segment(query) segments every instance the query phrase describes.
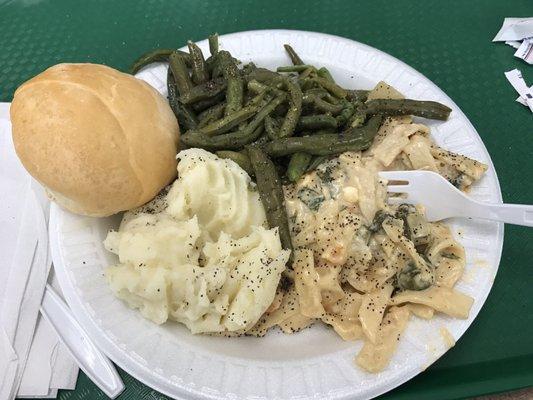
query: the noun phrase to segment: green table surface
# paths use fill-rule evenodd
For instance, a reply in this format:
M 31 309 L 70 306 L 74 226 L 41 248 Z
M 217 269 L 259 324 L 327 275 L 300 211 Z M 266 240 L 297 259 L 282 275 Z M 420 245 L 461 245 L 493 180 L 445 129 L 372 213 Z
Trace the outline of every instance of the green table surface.
M 296 29 L 329 33 L 359 41 L 382 50 L 408 63 L 442 88 L 462 109 L 480 134 L 491 155 L 499 177 L 504 201 L 514 203 L 533 203 L 533 116 L 527 108 L 515 102 L 517 94 L 504 77 L 504 71 L 519 67 L 528 83 L 533 85 L 533 67 L 514 57 L 514 49 L 502 43 L 490 43 L 504 18 L 533 16 L 533 0 L 410 1 L 406 0 L 386 1 L 289 1 L 285 0 L 167 1 L 150 0 L 144 1 L 0 0 L 0 101 L 10 101 L 17 86 L 34 75 L 59 62 L 96 62 L 124 69 L 142 52 L 157 47 L 182 47 L 187 39 L 199 40 L 216 31 L 221 34 L 239 31 L 275 28 Z M 381 399 L 455 399 L 533 385 L 533 247 L 531 229 L 506 225 L 503 254 L 499 272 L 487 301 L 476 320 L 454 348 L 419 376 L 386 395 Z M 127 388 L 119 399 L 162 399 L 167 398 L 120 371 Z M 59 399 L 102 399 L 107 398 L 80 372 L 76 391 L 61 391 Z

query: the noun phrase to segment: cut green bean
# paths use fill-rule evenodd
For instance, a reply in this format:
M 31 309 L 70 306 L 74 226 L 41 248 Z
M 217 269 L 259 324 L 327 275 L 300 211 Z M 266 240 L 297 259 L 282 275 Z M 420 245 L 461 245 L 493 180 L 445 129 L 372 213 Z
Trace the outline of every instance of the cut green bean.
M 242 67 L 241 72 L 243 76 L 244 77 L 248 75 L 258 67 L 252 62 L 249 62 Z
M 278 96 L 283 94 L 283 91 L 274 86 L 270 86 L 266 84 L 260 82 L 256 80 L 252 80 L 247 83 L 247 86 L 248 90 L 254 93 L 259 94 L 265 92 L 270 92 L 275 95 Z
M 254 141 L 251 145 L 258 146 L 263 146 L 269 142 L 270 142 L 270 138 L 265 134 L 263 133 L 259 138 Z
M 339 104 L 340 100 L 337 98 L 331 95 L 328 91 L 323 88 L 312 88 L 305 91 L 305 94 L 315 95 L 320 98 L 323 99 L 332 104 Z
M 219 135 L 227 132 L 250 118 L 258 112 L 264 95 L 259 95 L 251 104 L 225 117 L 199 129 L 199 132 L 209 136 Z
M 446 120 L 449 116 L 451 109 L 443 104 L 433 101 L 423 101 L 408 99 L 376 99 L 365 102 L 365 105 L 367 114 L 373 115 L 378 113 L 386 115 L 413 115 L 429 119 Z
M 279 73 L 302 72 L 309 68 L 314 68 L 314 67 L 309 65 L 301 64 L 302 65 L 283 66 L 277 67 L 277 72 Z
M 179 102 L 178 98 L 177 87 L 172 73 L 170 68 L 168 68 L 167 75 L 167 84 L 168 98 L 169 104 L 177 119 L 180 126 L 183 130 L 196 129 L 198 122 L 196 115 L 188 108 Z
M 310 130 L 329 129 L 327 128 L 333 129 L 337 128 L 337 120 L 333 116 L 325 114 L 320 114 L 316 115 L 310 115 L 301 117 L 298 123 L 298 130 Z
M 288 44 L 284 44 L 284 47 L 291 61 L 294 65 L 301 65 L 305 63 L 302 60 L 293 48 Z
M 180 96 L 180 101 L 184 104 L 189 104 L 196 103 L 200 101 L 212 98 L 224 92 L 226 88 L 226 80 L 220 77 L 203 83 L 193 87 L 186 93 Z
M 332 104 L 328 102 L 317 96 L 315 96 L 314 101 L 314 105 L 317 110 L 335 115 L 341 112 L 344 108 L 342 104 Z
M 219 157 L 225 159 L 229 159 L 233 161 L 237 164 L 250 176 L 254 176 L 254 171 L 252 165 L 248 156 L 244 151 L 238 152 L 225 150 L 223 151 L 217 151 L 216 154 Z
M 299 86 L 288 79 L 286 79 L 285 83 L 289 96 L 289 107 L 287 113 L 283 122 L 279 130 L 278 138 L 288 137 L 292 136 L 300 118 L 302 110 L 302 99 L 303 95 L 301 91 Z
M 321 67 L 317 72 L 318 76 L 319 76 L 330 81 L 330 82 L 335 83 L 335 81 L 332 76 L 328 69 L 325 67 Z
M 185 64 L 183 56 L 177 52 L 173 52 L 169 57 L 169 65 L 171 70 L 174 77 L 175 82 L 179 92 L 180 96 L 184 95 L 189 92 L 193 85 L 190 79 L 186 64 Z
M 259 125 L 264 126 L 264 122 L 265 118 L 271 114 L 276 108 L 280 104 L 285 101 L 286 97 L 285 95 L 279 95 L 265 105 L 263 107 L 256 115 L 247 128 L 247 129 L 251 130 L 255 130 Z
M 270 228 L 278 227 L 278 231 L 282 247 L 292 251 L 292 245 L 287 214 L 285 207 L 284 195 L 281 181 L 274 164 L 264 151 L 258 147 L 250 146 L 247 150 L 256 178 L 257 186 L 267 219 Z
M 267 91 L 269 87 L 266 85 L 256 80 L 250 80 L 247 84 L 247 86 L 248 90 L 254 92 L 255 94 L 259 94 Z
M 305 70 L 300 73 L 299 78 L 303 80 L 310 78 L 316 75 L 317 71 L 317 69 L 313 66 L 308 66 Z
M 339 98 L 346 98 L 347 94 L 346 90 L 342 88 L 335 83 L 330 81 L 327 79 L 320 76 L 316 76 L 316 77 L 311 78 L 312 80 L 321 86 L 335 96 Z
M 307 153 L 302 152 L 292 153 L 286 173 L 288 178 L 292 182 L 297 182 L 300 178 L 306 171 L 308 167 L 313 156 Z
M 243 82 L 236 64 L 228 51 L 218 51 L 217 58 L 221 67 L 223 75 L 227 82 L 226 101 L 226 106 L 225 115 L 229 115 L 242 108 L 244 91 L 243 88 Z
M 341 133 L 342 136 L 359 136 L 364 139 L 372 142 L 380 127 L 384 117 L 380 114 L 378 114 L 373 116 L 363 125 L 356 127 L 350 127 Z
M 198 116 L 198 128 L 200 129 L 205 126 L 223 117 L 224 112 L 225 108 L 225 103 L 219 103 L 201 112 Z
M 275 139 L 279 138 L 279 131 L 280 125 L 278 121 L 274 118 L 270 116 L 267 116 L 264 121 L 265 125 L 265 129 L 267 136 L 271 139 Z
M 190 147 L 199 147 L 208 150 L 238 150 L 247 145 L 257 140 L 263 132 L 264 128 L 264 120 L 285 98 L 281 96 L 270 101 L 264 105 L 246 127 L 245 129 L 215 136 L 210 136 L 200 132 L 189 132 L 181 136 L 182 142 Z
M 326 135 L 317 135 L 302 137 L 292 137 L 275 140 L 265 145 L 265 149 L 270 156 L 275 157 L 279 157 L 301 152 L 306 152 L 313 155 L 329 155 L 341 153 L 347 151 L 358 151 L 367 149 L 370 145 L 381 124 L 382 116 L 373 116 L 365 126 L 356 129 L 352 129 L 349 134 L 340 135 L 334 134 Z
M 338 134 L 337 129 L 319 129 L 321 130 L 309 131 L 302 131 L 299 136 L 309 136 L 314 135 L 333 134 Z
M 350 118 L 348 122 L 349 127 L 352 128 L 357 128 L 361 126 L 365 123 L 367 115 L 366 111 L 364 108 L 358 107 L 360 108 L 356 108 L 354 112 Z
M 224 101 L 225 99 L 225 92 L 221 92 L 215 96 L 210 98 L 205 99 L 192 104 L 191 107 L 194 111 L 198 113 L 203 111 L 207 109 Z
M 188 41 L 188 47 L 191 58 L 192 81 L 198 85 L 208 81 L 209 80 L 209 76 L 202 51 L 196 44 L 191 41 Z
M 212 137 L 198 132 L 188 132 L 180 137 L 182 143 L 189 147 L 196 147 L 205 149 L 209 151 L 228 150 L 240 150 L 245 146 L 257 140 L 262 135 L 264 128 L 263 124 L 250 133 L 246 130 L 242 130 Z
M 342 109 L 339 114 L 339 115 L 336 116 L 338 126 L 342 126 L 346 125 L 354 113 L 356 108 L 355 104 L 346 100 L 342 100 L 341 105 Z
M 249 73 L 246 77 L 246 81 L 248 82 L 252 80 L 259 81 L 257 82 L 272 84 L 280 82 L 282 80 L 282 76 L 277 73 L 264 68 L 256 68 Z
M 369 92 L 371 91 L 367 90 L 347 90 L 347 98 L 348 100 L 364 102 L 367 100 Z
M 312 171 L 316 169 L 319 165 L 328 160 L 329 157 L 327 156 L 313 156 L 313 157 L 307 168 L 306 172 Z
M 214 34 L 209 36 L 208 39 L 210 53 L 213 57 L 214 56 L 218 53 L 219 49 L 219 47 L 218 34 L 216 33 Z
M 131 66 L 128 72 L 133 75 L 137 73 L 141 69 L 147 65 L 156 62 L 164 62 L 168 61 L 170 55 L 177 50 L 171 49 L 156 49 L 145 53 L 138 58 Z M 176 51 L 179 53 L 185 58 L 186 63 L 190 62 L 189 56 L 186 52 Z

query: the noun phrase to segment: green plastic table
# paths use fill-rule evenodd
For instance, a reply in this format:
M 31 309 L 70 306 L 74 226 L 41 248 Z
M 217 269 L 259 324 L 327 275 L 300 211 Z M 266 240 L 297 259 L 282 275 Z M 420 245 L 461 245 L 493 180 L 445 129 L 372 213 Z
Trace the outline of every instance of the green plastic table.
M 188 39 L 199 40 L 216 31 L 221 34 L 254 29 L 282 28 L 324 32 L 356 40 L 385 51 L 411 65 L 438 85 L 458 104 L 479 132 L 492 157 L 500 180 L 504 202 L 533 203 L 533 115 L 527 108 L 514 101 L 517 95 L 503 75 L 504 71 L 519 67 L 529 85 L 533 84 L 533 67 L 514 57 L 514 49 L 502 43 L 490 43 L 504 18 L 533 16 L 533 0 L 410 1 L 406 0 L 330 1 L 308 0 L 304 2 L 281 0 L 160 1 L 156 0 L 138 1 L 0 0 L 0 101 L 10 101 L 17 86 L 34 75 L 59 62 L 96 62 L 124 69 L 142 52 L 157 47 L 181 47 Z M 411 381 L 380 398 L 385 399 L 456 399 L 533 385 L 533 252 L 532 231 L 522 227 L 506 226 L 503 254 L 499 272 L 488 300 L 474 323 L 456 345 L 437 362 Z M 121 371 L 126 387 L 119 399 L 167 399 Z M 61 391 L 59 399 L 103 399 L 107 398 L 80 372 L 76 391 Z

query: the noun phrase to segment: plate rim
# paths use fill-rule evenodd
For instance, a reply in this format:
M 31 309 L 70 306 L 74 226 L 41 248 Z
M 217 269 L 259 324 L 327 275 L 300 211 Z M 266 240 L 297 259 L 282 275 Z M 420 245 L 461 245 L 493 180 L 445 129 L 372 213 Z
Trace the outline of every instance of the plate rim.
M 169 397 L 177 399 L 207 399 L 220 400 L 219 396 L 203 392 L 201 393 L 185 385 L 179 383 L 171 384 L 162 380 L 160 376 L 138 362 L 130 363 L 131 356 L 125 357 L 124 353 L 114 341 L 110 340 L 109 336 L 100 334 L 101 330 L 87 314 L 79 296 L 75 294 L 76 290 L 68 276 L 61 249 L 59 223 L 63 211 L 57 204 L 52 203 L 50 213 L 49 241 L 56 274 L 65 298 L 73 313 L 87 333 L 91 332 L 91 338 L 96 343 L 100 350 L 122 369 L 139 381 Z M 356 45 L 371 51 L 391 60 L 417 75 L 430 84 L 454 107 L 454 112 L 459 113 L 469 127 L 475 134 L 488 157 L 487 163 L 494 173 L 495 185 L 497 192 L 497 202 L 502 204 L 502 194 L 497 173 L 489 153 L 480 135 L 470 121 L 456 103 L 437 85 L 423 74 L 403 61 L 381 50 L 361 42 L 340 36 L 319 32 L 300 30 L 278 29 L 260 29 L 234 32 L 220 35 L 220 39 L 256 34 L 297 34 L 314 36 L 310 40 L 317 37 L 330 38 L 351 45 Z M 395 381 L 391 387 L 376 389 L 361 399 L 372 398 L 392 390 L 416 376 L 424 370 L 416 368 Z M 504 239 L 504 223 L 497 223 L 498 244 L 494 278 L 496 278 L 501 261 Z M 493 280 L 485 295 L 476 299 L 480 304 L 479 308 L 471 313 L 471 321 L 456 340 L 459 341 L 477 317 L 494 285 Z M 340 399 L 353 398 L 354 394 L 347 393 L 334 398 Z M 201 45 L 207 43 L 207 39 L 196 42 Z M 445 352 L 433 360 L 431 364 L 435 363 Z M 95 329 L 100 332 L 94 334 Z

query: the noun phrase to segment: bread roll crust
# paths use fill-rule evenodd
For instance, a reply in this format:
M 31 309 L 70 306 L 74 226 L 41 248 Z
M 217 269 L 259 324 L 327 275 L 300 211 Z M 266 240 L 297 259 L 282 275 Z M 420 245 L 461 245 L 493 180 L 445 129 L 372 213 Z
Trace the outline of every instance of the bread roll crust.
M 17 89 L 10 111 L 15 149 L 24 166 L 49 192 L 60 205 L 76 213 L 93 216 L 106 216 L 142 205 L 150 200 L 176 176 L 176 160 L 179 132 L 177 121 L 166 100 L 154 89 L 146 83 L 131 76 L 102 65 L 88 64 L 59 64 L 48 69 L 30 80 Z

